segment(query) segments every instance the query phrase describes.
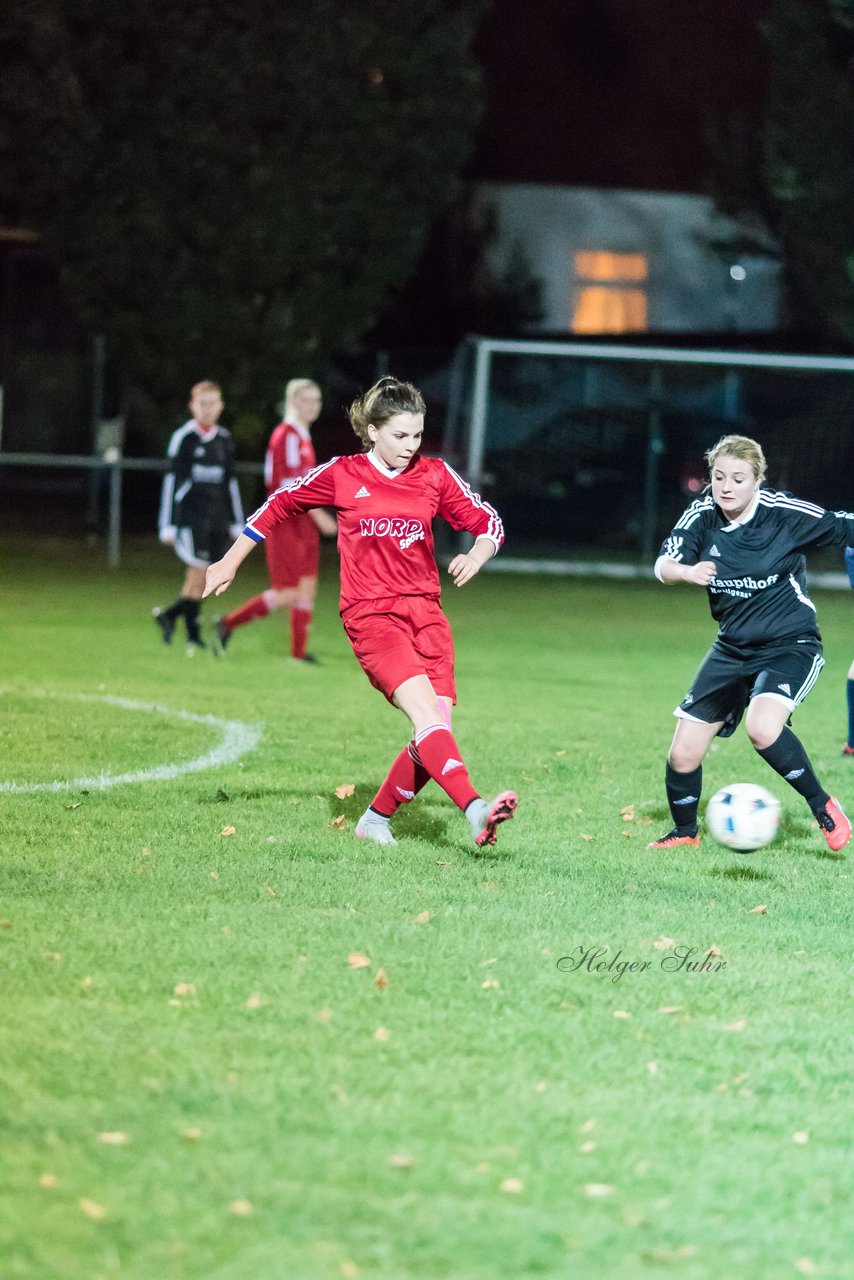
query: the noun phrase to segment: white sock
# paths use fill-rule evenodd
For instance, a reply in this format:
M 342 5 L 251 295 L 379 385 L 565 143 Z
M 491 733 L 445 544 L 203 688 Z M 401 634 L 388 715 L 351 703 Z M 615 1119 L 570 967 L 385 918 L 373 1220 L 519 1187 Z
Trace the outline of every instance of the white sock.
M 485 800 L 481 798 L 477 798 L 468 805 L 465 811 L 465 815 L 470 825 L 473 835 L 477 836 L 483 830 L 489 810 L 489 803 Z
M 369 807 L 356 824 L 355 833 L 357 837 L 369 839 L 381 845 L 396 845 L 397 843 L 391 832 L 388 817 L 377 813 Z

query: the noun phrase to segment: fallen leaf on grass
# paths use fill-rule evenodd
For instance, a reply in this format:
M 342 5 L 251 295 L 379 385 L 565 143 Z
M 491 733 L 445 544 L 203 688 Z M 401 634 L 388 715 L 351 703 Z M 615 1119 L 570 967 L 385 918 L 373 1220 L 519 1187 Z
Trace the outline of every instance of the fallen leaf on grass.
M 101 1221 L 107 1217 L 107 1209 L 102 1205 L 88 1198 L 81 1198 L 79 1201 L 79 1206 L 82 1212 L 93 1221 Z
M 520 1194 L 524 1189 L 524 1183 L 518 1178 L 510 1177 L 503 1180 L 500 1185 L 500 1191 L 510 1194 Z
M 602 1198 L 612 1195 L 615 1189 L 612 1185 L 606 1184 L 593 1183 L 591 1184 L 586 1184 L 583 1189 L 585 1195 L 591 1198 Z
M 587 1141 L 580 1144 L 578 1149 L 581 1154 L 591 1154 L 596 1148 L 597 1144 L 593 1141 Z
M 12 927 L 11 921 L 5 918 L 0 920 L 0 929 L 8 929 Z
M 236 1199 L 230 1203 L 229 1208 L 230 1212 L 237 1216 L 250 1216 L 253 1212 L 253 1205 L 249 1200 L 243 1199 Z
M 587 1133 L 592 1132 L 595 1128 L 595 1120 L 591 1118 L 584 1122 L 579 1128 L 579 1133 Z
M 429 922 L 430 918 L 430 913 L 426 910 L 418 914 L 414 919 L 414 923 L 419 924 L 423 924 Z
M 63 958 L 61 952 L 51 951 L 46 951 L 41 954 L 45 960 L 55 961 L 59 961 Z
M 480 967 L 488 967 L 493 964 L 498 962 L 498 957 L 491 957 L 480 963 Z
M 482 882 L 481 887 L 485 890 L 491 891 L 497 889 L 497 885 L 496 882 Z
M 559 757 L 565 756 L 567 753 L 567 749 L 556 750 L 555 755 Z
M 173 995 L 180 997 L 194 997 L 196 994 L 196 987 L 194 983 L 188 982 L 178 982 L 173 989 Z
M 44 1172 L 39 1176 L 38 1183 L 40 1187 L 48 1189 L 53 1188 L 57 1185 L 57 1180 L 56 1175 L 50 1172 Z
M 245 1003 L 245 1007 L 251 1009 L 258 1009 L 264 1007 L 269 1003 L 266 998 L 262 996 L 260 992 L 253 992 L 247 999 Z
M 354 1262 L 349 1260 L 341 1261 L 340 1268 L 341 1274 L 349 1280 L 359 1275 L 359 1266 Z
M 674 1249 L 667 1246 L 642 1250 L 640 1256 L 646 1261 L 659 1264 L 669 1264 L 695 1256 L 697 1252 L 696 1246 L 692 1244 L 686 1244 Z
M 278 898 L 279 896 L 277 892 L 271 884 L 267 883 L 266 888 L 269 896 L 273 898 Z
M 333 1010 L 326 1008 L 324 1008 L 312 1014 L 313 1019 L 324 1024 L 330 1022 L 333 1017 Z
M 792 1141 L 798 1145 L 806 1145 L 809 1140 L 809 1134 L 805 1131 L 796 1131 L 792 1136 Z
M 653 1061 L 647 1061 L 647 1068 L 649 1075 L 656 1075 L 658 1072 L 658 1066 L 657 1062 Z
M 803 1257 L 798 1259 L 794 1263 L 795 1268 L 801 1275 L 812 1276 L 818 1274 L 818 1268 L 815 1262 L 810 1257 Z
M 380 1026 L 375 1031 L 373 1034 L 373 1038 L 379 1042 L 387 1042 L 390 1037 L 390 1032 L 387 1028 Z
M 209 874 L 211 879 L 215 881 L 219 879 L 219 874 L 217 870 L 212 870 Z
M 335 795 L 340 799 L 348 798 L 354 795 L 355 791 L 355 784 L 342 784 L 335 788 Z
M 97 1134 L 97 1140 L 100 1144 L 117 1146 L 127 1144 L 130 1140 L 126 1133 L 119 1131 L 104 1131 Z
M 580 833 L 579 838 L 586 841 L 593 841 L 597 838 L 594 835 L 586 833 Z
M 545 1093 L 548 1088 L 548 1082 L 543 1080 L 536 1082 L 533 1088 L 535 1093 L 540 1094 Z
M 623 1020 L 627 1020 L 632 1018 L 632 1014 L 630 1012 L 623 1010 L 614 1010 L 611 1015 L 615 1018 Z
M 390 1167 L 402 1170 L 408 1170 L 412 1168 L 415 1162 L 414 1157 L 408 1154 L 394 1154 L 389 1157 L 388 1162 Z
M 742 1018 L 730 1024 L 725 1025 L 722 1030 L 729 1032 L 741 1032 L 747 1024 L 746 1018 Z
M 236 833 L 236 826 L 226 826 L 222 828 L 220 834 L 223 836 L 230 836 Z
M 82 802 L 75 802 L 64 807 L 68 811 L 77 810 L 82 806 Z
M 671 948 L 675 945 L 675 939 L 672 938 L 666 935 L 660 935 L 659 938 L 652 942 L 653 949 L 660 950 L 667 950 Z
M 355 969 L 370 967 L 371 961 L 369 957 L 361 953 L 353 953 L 348 956 L 348 964 L 350 968 Z
M 481 989 L 500 989 L 500 983 L 498 979 L 492 978 L 488 978 L 481 983 Z
M 674 1014 L 682 1010 L 683 1006 L 663 1006 L 658 1009 L 658 1013 L 667 1015 Z
M 635 816 L 635 807 L 632 803 L 620 809 L 620 816 L 623 821 L 632 821 Z
M 750 910 L 747 914 L 758 914 L 767 915 L 768 907 L 764 904 L 760 904 Z
M 181 1134 L 182 1139 L 191 1142 L 199 1141 L 203 1135 L 203 1131 L 197 1127 L 188 1127 L 183 1130 Z
M 342 830 L 346 824 L 346 818 L 344 814 L 336 816 L 327 825 L 328 829 Z
M 380 989 L 385 989 L 389 984 L 388 978 L 383 968 L 379 968 L 375 976 L 373 985 Z

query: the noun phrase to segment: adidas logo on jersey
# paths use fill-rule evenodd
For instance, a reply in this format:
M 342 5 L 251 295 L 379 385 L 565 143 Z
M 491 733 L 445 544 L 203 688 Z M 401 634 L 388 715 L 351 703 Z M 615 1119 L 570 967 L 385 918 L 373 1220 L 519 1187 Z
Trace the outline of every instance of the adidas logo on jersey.
M 451 757 L 446 760 L 442 770 L 442 776 L 455 769 L 464 767 L 463 762 Z
M 711 556 L 720 556 L 721 554 L 717 546 L 713 544 L 708 553 L 710 557 Z
M 414 791 L 397 786 L 395 789 L 404 801 L 411 801 L 415 795 Z
M 365 498 L 370 497 L 370 493 L 368 489 L 363 485 L 355 494 L 355 499 Z
M 786 694 L 786 695 L 791 696 L 791 689 L 789 683 L 781 683 L 783 684 L 778 684 L 777 688 Z

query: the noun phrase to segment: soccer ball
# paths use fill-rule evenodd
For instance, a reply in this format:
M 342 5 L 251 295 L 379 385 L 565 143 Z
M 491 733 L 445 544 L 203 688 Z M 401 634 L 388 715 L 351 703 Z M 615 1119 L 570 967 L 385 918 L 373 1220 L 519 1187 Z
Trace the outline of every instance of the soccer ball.
M 736 852 L 749 853 L 766 845 L 773 840 L 779 828 L 781 819 L 781 805 L 777 798 L 765 789 L 753 783 L 735 783 L 720 790 L 709 799 L 706 811 L 706 824 L 716 840 Z

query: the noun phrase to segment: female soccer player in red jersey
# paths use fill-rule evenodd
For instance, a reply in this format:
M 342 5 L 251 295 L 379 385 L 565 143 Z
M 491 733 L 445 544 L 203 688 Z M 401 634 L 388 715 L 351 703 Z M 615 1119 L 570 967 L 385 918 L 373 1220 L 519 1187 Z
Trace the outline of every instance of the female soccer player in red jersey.
M 319 559 L 319 535 L 334 536 L 337 531 L 336 521 L 325 511 L 320 509 L 295 516 L 277 528 L 265 541 L 265 551 L 270 579 L 270 589 L 246 601 L 216 623 L 216 634 L 220 649 L 224 650 L 236 628 L 281 609 L 288 609 L 290 614 L 291 658 L 310 663 L 317 661 L 306 649 L 316 594 Z M 288 481 L 305 475 L 317 464 L 309 430 L 320 414 L 322 403 L 321 389 L 311 379 L 297 378 L 289 381 L 285 391 L 284 420 L 272 433 L 265 457 L 265 482 L 268 495 L 272 494 Z
M 724 436 L 706 455 L 711 479 L 709 491 L 688 507 L 665 540 L 654 569 L 663 583 L 685 583 L 705 587 L 719 631 L 676 715 L 677 725 L 666 763 L 666 793 L 675 828 L 648 847 L 699 846 L 697 814 L 702 784 L 702 760 L 715 737 L 732 735 L 746 709 L 746 729 L 755 751 L 807 801 L 832 851 L 840 850 L 850 841 L 851 825 L 839 802 L 823 788 L 802 745 L 788 726 L 791 714 L 810 692 L 824 664 L 815 606 L 806 591 L 804 550 L 812 546 L 841 545 L 854 540 L 854 513 L 830 512 L 785 492 L 763 488 L 765 457 L 758 442 L 741 435 Z
M 450 727 L 452 705 L 456 702 L 451 629 L 439 603 L 440 583 L 433 551 L 432 518 L 441 514 L 456 530 L 467 530 L 477 538 L 470 551 L 455 556 L 448 569 L 457 586 L 464 586 L 500 548 L 504 531 L 499 516 L 443 460 L 419 456 L 425 409 L 421 393 L 410 384 L 387 376 L 352 404 L 348 416 L 366 451 L 359 455 L 337 457 L 282 487 L 254 514 L 225 557 L 208 568 L 205 595 L 224 592 L 248 553 L 285 519 L 320 506 L 337 509 L 341 571 L 340 611 L 343 625 L 360 665 L 373 685 L 410 718 L 413 734 L 355 829 L 357 836 L 385 844 L 395 844 L 388 822 L 400 805 L 413 799 L 431 776 L 465 814 L 477 846 L 495 844 L 497 827 L 515 813 L 517 796 L 508 790 L 489 803 L 476 793 Z

